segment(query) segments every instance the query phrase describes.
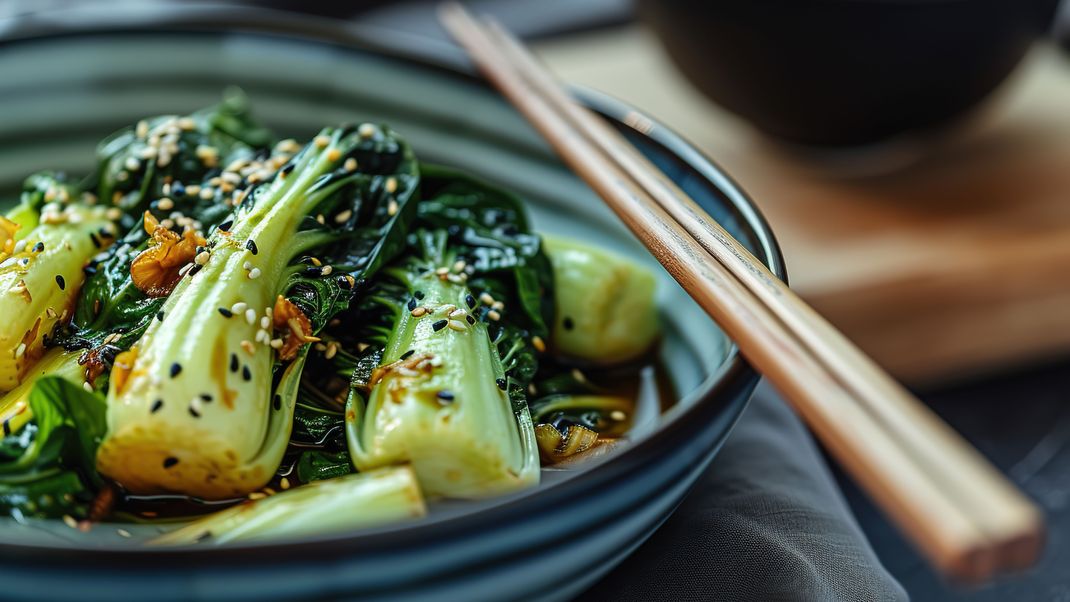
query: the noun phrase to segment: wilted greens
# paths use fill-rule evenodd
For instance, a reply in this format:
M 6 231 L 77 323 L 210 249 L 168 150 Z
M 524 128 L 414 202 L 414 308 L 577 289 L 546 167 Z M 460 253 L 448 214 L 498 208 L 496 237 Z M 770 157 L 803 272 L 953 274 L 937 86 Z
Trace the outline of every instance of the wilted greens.
M 138 496 L 164 494 L 237 504 L 164 535 L 157 544 L 217 543 L 274 536 L 316 534 L 423 516 L 427 499 L 488 497 L 536 486 L 541 464 L 578 456 L 601 441 L 625 437 L 633 400 L 620 388 L 596 383 L 580 370 L 631 361 L 649 349 L 656 331 L 652 275 L 610 254 L 565 242 L 546 243 L 533 229 L 520 198 L 461 172 L 420 162 L 405 140 L 387 126 L 369 123 L 325 128 L 302 143 L 278 139 L 254 121 L 242 96 L 232 93 L 220 105 L 186 116 L 148 118 L 105 139 L 97 150 L 98 168 L 81 181 L 45 171 L 28 180 L 20 202 L 0 223 L 0 280 L 10 266 L 31 293 L 41 289 L 40 323 L 11 327 L 9 357 L 7 393 L 0 402 L 0 506 L 22 516 L 63 516 L 82 521 L 138 514 Z M 49 241 L 81 253 L 48 264 Z M 63 267 L 59 293 L 41 286 Z

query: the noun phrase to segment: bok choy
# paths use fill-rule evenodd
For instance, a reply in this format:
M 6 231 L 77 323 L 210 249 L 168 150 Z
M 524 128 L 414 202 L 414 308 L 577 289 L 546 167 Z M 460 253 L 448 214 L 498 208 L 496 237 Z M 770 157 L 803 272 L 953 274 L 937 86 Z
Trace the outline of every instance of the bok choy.
M 174 492 L 214 499 L 244 495 L 266 484 L 279 464 L 289 439 L 297 390 L 309 344 L 334 315 L 348 306 L 355 286 L 401 249 L 407 224 L 414 212 L 408 202 L 418 186 L 418 170 L 409 147 L 387 128 L 368 125 L 323 130 L 271 178 L 249 189 L 230 217 L 214 229 L 195 262 L 187 263 L 175 288 L 137 343 L 115 360 L 108 391 L 108 434 L 97 456 L 98 470 L 133 492 Z

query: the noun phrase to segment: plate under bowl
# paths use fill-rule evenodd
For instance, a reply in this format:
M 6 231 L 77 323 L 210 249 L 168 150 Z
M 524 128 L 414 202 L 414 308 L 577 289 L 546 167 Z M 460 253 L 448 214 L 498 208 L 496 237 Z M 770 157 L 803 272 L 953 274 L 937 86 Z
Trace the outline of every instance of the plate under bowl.
M 553 472 L 537 490 L 511 498 L 449 508 L 415 524 L 331 536 L 216 548 L 155 549 L 132 545 L 107 524 L 82 535 L 57 521 L 0 522 L 0 598 L 37 600 L 330 599 L 554 600 L 568 598 L 591 584 L 636 547 L 668 516 L 720 447 L 746 404 L 759 378 L 719 330 L 582 183 L 560 163 L 518 114 L 480 81 L 461 71 L 397 55 L 335 23 L 267 12 L 256 13 L 167 11 L 133 23 L 59 17 L 31 30 L 0 26 L 10 38 L 0 56 L 0 197 L 10 200 L 22 176 L 41 168 L 88 171 L 95 142 L 110 131 L 146 115 L 184 112 L 216 102 L 225 86 L 238 85 L 251 97 L 256 114 L 281 134 L 307 139 L 325 124 L 364 120 L 388 123 L 411 140 L 420 157 L 468 169 L 525 195 L 539 230 L 591 240 L 651 265 L 659 275 L 664 341 L 661 355 L 680 400 L 626 449 L 581 472 Z M 754 206 L 724 173 L 671 132 L 618 102 L 589 91 L 577 91 L 578 96 L 617 127 L 781 278 L 784 269 L 774 238 Z

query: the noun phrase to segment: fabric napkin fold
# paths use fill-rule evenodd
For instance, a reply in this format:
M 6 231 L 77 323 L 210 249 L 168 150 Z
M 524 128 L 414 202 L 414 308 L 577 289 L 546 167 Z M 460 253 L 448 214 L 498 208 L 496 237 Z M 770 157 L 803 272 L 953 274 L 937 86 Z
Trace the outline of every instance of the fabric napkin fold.
M 763 382 L 727 442 L 678 509 L 649 540 L 609 575 L 579 599 L 584 602 L 603 600 L 626 601 L 758 600 L 763 601 L 867 601 L 908 600 L 907 593 L 883 567 L 854 518 L 810 434 L 774 390 Z

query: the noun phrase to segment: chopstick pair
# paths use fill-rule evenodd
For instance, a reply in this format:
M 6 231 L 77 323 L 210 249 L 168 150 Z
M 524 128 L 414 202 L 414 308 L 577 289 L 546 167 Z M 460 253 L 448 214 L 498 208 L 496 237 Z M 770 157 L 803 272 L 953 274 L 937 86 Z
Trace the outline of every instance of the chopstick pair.
M 1002 571 L 1025 567 L 1033 562 L 1043 546 L 1043 521 L 1037 508 L 963 440 L 800 299 L 617 132 L 571 99 L 528 51 L 495 21 L 479 21 L 453 2 L 442 7 L 441 20 L 485 74 L 553 146 L 560 156 L 595 190 L 672 275 L 739 346 L 745 357 L 779 389 L 829 450 L 940 570 L 961 580 L 982 581 Z

